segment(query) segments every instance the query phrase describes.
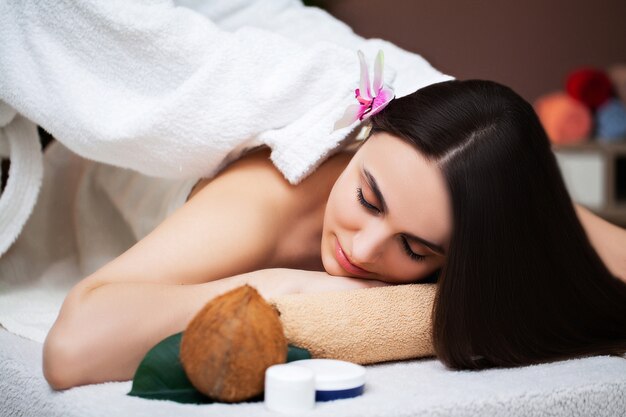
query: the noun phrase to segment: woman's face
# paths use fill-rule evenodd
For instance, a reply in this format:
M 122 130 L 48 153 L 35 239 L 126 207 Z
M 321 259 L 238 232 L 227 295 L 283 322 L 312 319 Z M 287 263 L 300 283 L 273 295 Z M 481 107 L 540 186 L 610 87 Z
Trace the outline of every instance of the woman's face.
M 379 280 L 394 283 L 409 283 L 425 277 L 443 265 L 451 233 L 451 207 L 447 189 L 442 173 L 437 166 L 424 158 L 413 146 L 387 133 L 375 133 L 362 145 L 333 186 L 325 211 L 321 248 L 322 262 L 328 274 Z

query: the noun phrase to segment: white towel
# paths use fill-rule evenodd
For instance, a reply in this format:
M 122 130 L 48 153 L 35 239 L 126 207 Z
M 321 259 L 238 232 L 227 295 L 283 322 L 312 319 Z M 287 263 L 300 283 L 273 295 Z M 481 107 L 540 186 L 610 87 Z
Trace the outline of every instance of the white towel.
M 515 417 L 622 417 L 626 415 L 626 360 L 617 357 L 599 356 L 519 368 L 487 370 L 479 372 L 447 370 L 438 360 L 419 360 L 396 362 L 367 366 L 364 395 L 355 398 L 316 403 L 314 410 L 304 413 L 301 417 L 392 417 L 409 416 L 432 417 L 502 416 Z M 30 417 L 89 417 L 134 416 L 166 417 L 182 415 L 190 417 L 210 416 L 231 417 L 244 416 L 267 417 L 282 417 L 286 415 L 267 410 L 262 402 L 234 404 L 219 403 L 202 405 L 182 404 L 170 401 L 149 400 L 125 395 L 131 390 L 131 381 L 87 385 L 60 392 L 52 391 L 41 375 L 41 344 L 18 337 L 0 329 L 0 415 Z
M 355 125 L 333 132 L 333 124 L 354 99 L 353 92 L 358 82 L 358 64 L 354 49 L 361 48 L 371 62 L 380 47 L 388 54 L 385 81 L 395 88 L 399 97 L 422 86 L 452 78 L 432 68 L 424 59 L 381 40 L 364 40 L 328 14 L 305 7 L 297 0 L 197 2 L 186 2 L 186 8 L 165 0 L 55 1 L 17 0 L 0 2 L 0 99 L 46 130 L 73 151 L 89 159 L 140 171 L 149 175 L 178 178 L 211 177 L 223 163 L 251 146 L 266 144 L 272 148 L 272 161 L 291 183 L 298 183 L 332 152 Z M 15 235 L 2 229 L 0 250 L 15 240 Z M 27 216 L 33 206 L 25 203 L 17 208 Z M 21 176 L 34 176 L 24 172 L 12 172 L 10 182 Z M 224 19 L 225 28 L 218 27 L 219 19 Z
M 354 126 L 333 132 L 333 124 L 353 101 L 360 74 L 356 50 L 361 48 L 371 62 L 380 48 L 386 53 L 386 80 L 400 97 L 430 83 L 452 79 L 431 67 L 424 59 L 381 40 L 364 40 L 327 13 L 292 0 L 185 1 L 181 8 L 168 1 L 130 0 L 72 2 L 63 0 L 48 2 L 27 0 L 0 2 L 0 99 L 12 105 L 4 107 L 7 123 L 18 111 L 53 134 L 61 142 L 46 157 L 43 182 L 38 202 L 20 237 L 0 259 L 0 322 L 11 331 L 41 342 L 57 315 L 64 297 L 71 285 L 115 257 L 144 235 L 147 228 L 125 218 L 111 197 L 115 195 L 115 171 L 112 167 L 106 184 L 94 184 L 94 173 L 107 169 L 96 161 L 180 182 L 211 175 L 224 164 L 249 147 L 265 143 L 272 148 L 272 160 L 290 182 L 298 182 L 339 145 Z M 0 242 L 12 242 L 31 210 L 23 204 L 20 218 L 13 218 L 13 229 L 1 229 Z M 30 172 L 16 172 L 12 169 L 7 191 Z M 36 196 L 37 180 L 24 189 Z M 28 124 L 25 118 L 17 115 L 5 130 L 20 120 Z M 13 204 L 5 191 L 0 203 Z M 58 275 L 59 266 L 68 271 L 65 276 Z
M 36 126 L 25 118 L 16 114 L 14 110 L 0 101 L 0 159 L 4 157 L 10 157 L 11 161 L 9 172 L 10 179 L 0 199 L 0 257 L 13 244 L 28 219 L 37 199 L 43 173 L 41 146 Z

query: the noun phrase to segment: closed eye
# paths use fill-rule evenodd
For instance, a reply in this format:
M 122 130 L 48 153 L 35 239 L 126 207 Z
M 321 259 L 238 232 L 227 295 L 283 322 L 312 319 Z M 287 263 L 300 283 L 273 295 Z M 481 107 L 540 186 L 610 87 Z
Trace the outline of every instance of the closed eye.
M 422 261 L 427 257 L 424 255 L 418 254 L 412 251 L 412 250 L 409 245 L 407 239 L 403 236 L 400 237 L 401 244 L 405 252 L 409 257 L 415 261 Z
M 424 255 L 418 254 L 412 251 L 409 244 L 407 240 L 404 236 L 400 236 L 400 242 L 403 250 L 412 260 L 417 261 L 422 261 L 427 257 Z M 362 192 L 362 188 L 358 187 L 357 190 L 357 198 L 360 204 L 368 210 L 376 214 L 380 214 L 381 210 L 366 200 Z
M 366 200 L 363 195 L 362 188 L 358 187 L 357 190 L 357 198 L 360 204 L 367 209 L 372 212 L 376 214 L 380 214 L 381 210 Z

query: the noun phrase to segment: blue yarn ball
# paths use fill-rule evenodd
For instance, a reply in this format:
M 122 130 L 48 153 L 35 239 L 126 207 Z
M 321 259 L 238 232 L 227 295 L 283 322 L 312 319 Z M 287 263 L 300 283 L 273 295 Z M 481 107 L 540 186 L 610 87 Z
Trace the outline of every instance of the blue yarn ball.
M 626 106 L 618 99 L 614 98 L 609 100 L 604 104 L 598 108 L 596 115 L 596 135 L 599 141 L 614 142 L 625 139 L 626 139 Z

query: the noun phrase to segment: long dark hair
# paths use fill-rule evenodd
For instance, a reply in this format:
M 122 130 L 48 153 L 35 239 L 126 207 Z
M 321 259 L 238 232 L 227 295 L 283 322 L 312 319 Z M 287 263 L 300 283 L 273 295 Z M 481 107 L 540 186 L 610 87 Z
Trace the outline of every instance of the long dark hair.
M 546 134 L 530 104 L 509 88 L 495 82 L 482 80 L 452 80 L 431 85 L 391 102 L 384 110 L 371 118 L 372 134 L 383 131 L 408 141 L 428 159 L 437 163 L 446 179 L 452 203 L 453 231 L 445 263 L 437 279 L 437 291 L 433 308 L 433 343 L 438 358 L 449 367 L 459 369 L 478 369 L 501 366 L 518 366 L 568 358 L 603 354 L 620 355 L 626 352 L 626 284 L 610 273 L 590 243 L 578 218 L 565 186 Z

